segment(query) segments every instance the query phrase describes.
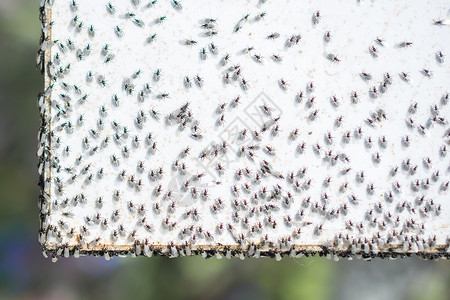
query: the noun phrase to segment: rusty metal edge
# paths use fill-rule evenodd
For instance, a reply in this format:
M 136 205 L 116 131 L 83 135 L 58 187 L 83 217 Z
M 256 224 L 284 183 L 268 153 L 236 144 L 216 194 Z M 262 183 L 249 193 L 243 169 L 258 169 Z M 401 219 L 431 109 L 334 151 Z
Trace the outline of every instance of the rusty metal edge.
M 73 256 L 77 257 L 86 255 L 101 256 L 107 259 L 116 256 L 122 257 L 125 256 L 135 257 L 140 256 L 161 256 L 170 258 L 197 255 L 206 258 L 226 256 L 227 258 L 238 257 L 242 259 L 249 258 L 267 257 L 280 259 L 283 257 L 297 258 L 302 257 L 316 256 L 339 259 L 340 258 L 358 258 L 368 260 L 376 258 L 387 259 L 401 258 L 415 256 L 426 260 L 445 259 L 450 259 L 450 253 L 446 253 L 446 246 L 438 246 L 432 251 L 413 252 L 409 251 L 405 252 L 401 251 L 401 247 L 391 248 L 385 251 L 375 252 L 371 251 L 367 252 L 362 251 L 354 252 L 347 250 L 339 250 L 323 246 L 307 245 L 295 246 L 284 250 L 264 248 L 260 248 L 260 245 L 251 245 L 247 248 L 243 248 L 239 246 L 219 246 L 199 245 L 191 248 L 191 246 L 167 245 L 152 245 L 136 243 L 134 246 L 120 245 L 108 245 L 96 246 L 92 248 L 79 248 L 78 246 L 62 248 L 48 249 L 44 249 L 44 256 L 51 256 L 52 258 Z
M 50 77 L 48 70 L 48 64 L 51 60 L 51 52 L 52 46 L 42 50 L 42 45 L 47 41 L 51 41 L 52 34 L 52 30 L 51 26 L 45 33 L 44 28 L 52 22 L 51 16 L 52 12 L 50 3 L 54 1 L 43 0 L 39 8 L 41 27 L 41 44 L 38 53 L 38 59 L 37 66 L 38 68 L 44 76 L 44 92 L 37 97 L 44 97 L 43 107 L 38 107 L 44 112 L 40 114 L 41 121 L 38 144 L 40 147 L 44 147 L 44 150 L 40 156 L 38 156 L 39 161 L 38 166 L 42 168 L 38 183 L 40 189 L 39 200 L 39 206 L 40 212 L 39 221 L 40 225 L 39 232 L 39 241 L 44 248 L 48 247 L 41 238 L 45 229 L 45 223 L 50 212 L 50 202 L 46 199 L 50 199 L 50 183 L 47 191 L 45 188 L 45 183 L 51 176 L 51 168 L 46 168 L 46 166 L 51 160 L 51 120 L 47 120 L 51 115 L 51 93 L 46 96 L 46 93 L 51 86 L 52 79 Z M 43 209 L 47 204 L 47 208 L 44 213 Z

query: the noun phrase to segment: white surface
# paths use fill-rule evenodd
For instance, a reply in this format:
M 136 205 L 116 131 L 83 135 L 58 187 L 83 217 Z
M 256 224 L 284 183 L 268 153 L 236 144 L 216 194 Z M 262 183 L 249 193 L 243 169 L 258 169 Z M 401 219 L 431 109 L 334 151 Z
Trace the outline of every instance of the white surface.
M 135 7 L 128 1 L 112 1 L 118 11 L 112 16 L 106 12 L 105 1 L 78 1 L 78 14 L 85 28 L 79 33 L 69 24 L 74 15 L 67 1 L 56 1 L 52 8 L 52 40 L 63 42 L 70 38 L 78 49 L 91 44 L 92 54 L 79 63 L 75 51 L 60 53 L 62 67 L 71 64 L 71 72 L 54 85 L 50 100 L 63 106 L 60 94 L 70 94 L 73 111 L 64 118 L 53 118 L 51 127 L 61 142 L 59 149 L 52 144 L 52 152 L 60 159 L 61 173 L 51 170 L 51 177 L 59 177 L 64 185 L 63 195 L 57 195 L 53 179 L 50 191 L 51 201 L 60 202 L 83 192 L 87 200 L 83 205 L 51 208 L 47 223 L 58 227 L 62 234 L 62 241 L 50 235 L 45 242 L 48 247 L 79 244 L 76 235 L 69 237 L 57 222 L 62 220 L 77 233 L 83 225 L 89 229 L 88 242 L 100 236 L 99 245 L 133 246 L 130 234 L 136 229 L 136 239 L 154 244 L 193 243 L 192 236 L 196 235 L 195 245 L 237 245 L 236 239 L 242 232 L 246 242 L 261 242 L 265 235 L 278 247 L 280 238 L 290 236 L 295 228 L 302 228 L 300 238 L 291 237 L 291 245 L 321 245 L 333 242 L 338 234 L 348 235 L 350 240 L 372 241 L 378 231 L 384 240 L 394 230 L 409 238 L 429 239 L 435 235 L 439 245 L 446 244 L 449 232 L 449 191 L 440 191 L 440 186 L 449 180 L 450 155 L 441 156 L 438 149 L 449 142 L 447 125 L 434 124 L 422 136 L 416 127 L 409 130 L 404 121 L 410 117 L 418 124 L 425 125 L 430 118 L 432 106 L 438 105 L 440 117 L 449 118 L 449 105 L 442 105 L 441 97 L 449 91 L 449 57 L 442 64 L 436 61 L 435 52 L 450 53 L 450 26 L 433 26 L 433 19 L 449 18 L 447 1 L 268 1 L 264 5 L 253 1 L 182 1 L 182 12 L 176 11 L 169 1 L 158 1 L 155 7 L 145 9 L 145 3 Z M 297 193 L 285 178 L 263 177 L 259 186 L 244 176 L 239 182 L 235 178 L 236 170 L 248 167 L 254 177 L 263 160 L 270 162 L 274 169 L 284 175 L 307 168 L 305 177 L 296 179 L 301 184 L 311 178 L 311 188 Z M 191 130 L 178 131 L 178 124 L 167 126 L 163 119 L 188 101 L 193 119 L 198 120 L 203 139 L 197 142 L 190 137 Z M 235 132 L 243 130 L 260 130 L 262 123 L 270 119 L 259 110 L 262 102 L 273 108 L 273 116 L 278 117 L 279 135 L 274 137 L 268 129 L 260 142 L 251 140 L 251 135 L 243 142 L 236 139 Z M 312 203 L 324 204 L 321 196 L 325 191 L 329 197 L 326 207 L 327 212 L 339 209 L 352 193 L 360 199 L 359 205 L 348 204 L 348 214 L 329 219 L 324 215 L 302 206 L 302 200 L 309 196 Z M 210 193 L 209 200 L 194 199 L 180 187 L 193 174 L 207 174 L 193 185 Z M 229 66 L 241 65 L 242 75 L 250 83 L 246 92 L 235 81 L 225 86 L 222 79 Z M 270 201 L 262 199 L 252 204 L 249 198 L 265 185 L 270 192 L 277 183 L 281 186 L 283 199 Z M 277 155 L 271 156 L 261 150 L 255 150 L 254 161 L 235 155 L 241 144 L 275 147 Z M 229 144 L 229 151 L 221 157 L 203 160 L 198 159 L 200 151 L 224 140 Z M 318 156 L 312 149 L 317 143 L 334 154 L 345 153 L 350 159 L 349 163 L 340 160 L 333 166 L 324 159 L 324 151 Z M 156 228 L 151 234 L 136 223 L 144 216 L 128 211 L 128 201 L 146 207 L 145 219 Z M 260 213 L 249 216 L 249 210 L 274 203 L 280 209 L 269 214 L 278 224 L 275 230 L 266 223 L 268 214 Z M 201 20 L 205 18 L 217 18 L 218 35 L 212 38 L 202 36 Z M 224 113 L 225 124 L 217 127 L 217 106 L 221 103 L 229 103 L 239 94 L 242 103 L 236 108 L 227 107 Z M 386 72 L 392 75 L 392 85 L 375 99 L 370 97 L 369 89 L 380 84 Z M 121 169 L 143 181 L 141 192 L 118 180 Z M 61 82 L 78 85 L 89 96 L 84 106 L 77 103 L 80 95 L 62 90 Z M 113 120 L 130 130 L 129 136 L 119 145 L 113 141 Z M 106 137 L 110 137 L 110 145 L 91 156 L 82 146 L 83 137 L 89 137 L 91 150 Z M 123 81 L 138 70 L 142 70 L 141 76 L 133 81 L 136 90 L 130 97 L 123 89 Z M 197 232 L 180 238 L 180 230 L 192 225 L 214 235 L 213 241 L 204 238 Z M 363 121 L 380 108 L 388 117 L 371 128 Z M 86 83 L 87 71 L 106 76 L 107 87 L 101 88 L 96 82 Z M 234 199 L 249 202 L 248 210 L 238 209 L 240 220 L 237 224 L 232 218 Z M 204 79 L 203 89 L 193 84 L 189 90 L 182 84 L 185 76 L 192 78 L 198 74 Z M 109 221 L 107 228 L 85 222 L 86 215 L 92 218 L 98 213 Z M 431 187 L 414 192 L 410 187 L 412 181 L 430 178 Z M 261 222 L 264 230 L 252 236 L 241 222 L 247 215 L 251 227 Z M 123 16 L 131 10 L 146 23 L 142 29 Z M 386 221 L 385 228 L 370 226 L 365 214 L 371 209 L 378 222 Z M 138 101 L 138 93 L 148 81 L 153 93 L 143 102 Z M 115 59 L 106 65 L 100 49 L 108 43 Z M 150 131 L 157 143 L 157 151 L 152 155 L 144 140 Z M 293 33 L 302 35 L 299 44 L 286 49 L 283 44 Z M 403 170 L 402 162 L 408 158 L 418 167 L 414 176 Z M 141 109 L 148 115 L 143 129 L 136 128 L 134 121 Z M 176 158 L 187 166 L 187 175 L 182 176 L 171 167 Z M 251 46 L 255 47 L 251 53 L 264 56 L 262 65 L 240 51 Z M 159 181 L 150 181 L 148 173 L 160 167 L 164 169 L 164 178 Z M 106 125 L 96 140 L 88 130 L 96 129 L 99 117 Z M 225 204 L 220 213 L 212 214 L 211 207 L 219 196 Z M 198 220 L 183 217 L 184 212 L 196 208 L 201 216 Z M 249 19 L 238 33 L 233 33 L 234 26 L 249 12 Z M 71 135 L 57 127 L 70 120 L 75 127 Z M 121 224 L 126 232 L 114 242 L 110 236 Z M 215 230 L 219 223 L 236 227 L 232 234 L 225 228 L 221 235 Z M 403 227 L 410 219 L 425 226 L 423 230 Z M 365 226 L 361 231 L 345 228 L 348 220 Z M 288 191 L 294 200 L 289 209 L 281 204 Z M 70 166 L 79 177 L 73 184 L 68 181 L 72 175 L 63 170 Z M 162 223 L 166 217 L 177 224 L 173 230 L 165 229 Z M 425 217 L 419 213 L 432 198 L 434 204 Z M 385 220 L 387 212 L 401 219 L 396 225 Z M 395 207 L 405 201 L 415 209 L 399 211 Z M 225 53 L 230 53 L 230 62 L 225 68 L 219 64 Z M 341 138 L 347 130 L 353 134 L 349 144 L 342 143 Z M 334 95 L 341 100 L 340 106 L 333 109 L 329 98 Z M 333 145 L 327 145 L 323 138 L 329 130 L 334 138 Z M 326 58 L 329 53 L 337 54 L 341 62 L 335 64 Z M 322 17 L 317 25 L 312 24 L 313 13 L 319 10 Z M 207 46 L 212 42 L 219 48 L 219 55 L 213 55 Z M 402 146 L 401 138 L 407 134 L 411 140 L 410 148 Z M 350 97 L 354 90 L 360 95 L 360 103 L 353 104 Z M 362 139 L 354 139 L 353 133 L 358 126 L 363 129 Z M 365 83 L 359 75 L 363 70 L 374 77 Z M 306 100 L 314 95 L 316 103 L 312 109 L 305 106 Z M 355 176 L 363 170 L 366 177 L 364 183 L 357 183 Z M 162 77 L 157 83 L 152 79 L 156 69 L 162 69 Z M 399 77 L 399 72 L 408 72 L 412 79 L 407 83 Z M 148 114 L 152 108 L 162 115 L 158 122 Z M 307 119 L 314 109 L 320 110 L 316 122 Z M 306 143 L 305 152 L 300 156 L 295 149 L 302 142 Z M 96 30 L 95 38 L 88 37 L 87 28 L 92 24 Z M 433 70 L 433 76 L 429 78 L 420 73 L 424 67 Z M 120 106 L 114 107 L 111 101 L 113 94 L 120 96 Z M 120 167 L 111 165 L 111 154 L 120 158 Z M 299 128 L 299 137 L 294 141 L 289 139 L 290 132 Z M 115 25 L 121 27 L 125 34 L 120 39 L 114 32 Z M 218 161 L 226 168 L 221 176 L 214 167 Z M 373 44 L 380 51 L 377 59 L 368 50 Z M 306 86 L 309 81 L 314 81 L 315 91 L 308 94 Z M 344 116 L 343 126 L 337 127 L 333 124 L 338 116 Z M 383 48 L 373 40 L 382 37 L 389 45 Z M 95 199 L 103 196 L 104 208 L 96 208 Z M 121 150 L 124 145 L 131 150 L 129 158 L 123 157 Z M 392 204 L 386 201 L 385 196 L 390 190 L 395 195 Z M 115 222 L 111 220 L 112 211 L 120 210 L 120 218 Z M 199 41 L 193 46 L 182 45 L 185 38 Z M 270 57 L 273 53 L 282 56 L 284 61 L 276 63 Z M 289 83 L 284 92 L 277 82 L 282 78 Z M 324 42 L 323 35 L 330 29 L 332 36 L 331 42 Z M 265 38 L 274 31 L 280 33 L 280 38 L 273 40 Z M 384 135 L 388 141 L 384 150 L 377 142 Z M 145 161 L 145 172 L 137 172 L 138 161 Z M 409 106 L 418 101 L 416 114 L 408 113 Z M 404 40 L 414 42 L 411 48 L 398 47 Z M 184 158 L 177 157 L 189 145 L 191 153 Z M 376 187 L 372 196 L 365 191 L 370 182 Z M 165 92 L 171 94 L 167 100 L 157 99 L 156 95 Z M 141 142 L 138 148 L 132 146 L 133 136 L 138 136 Z M 318 237 L 313 231 L 322 223 L 324 232 Z M 295 103 L 299 90 L 306 96 L 301 103 Z M 242 190 L 243 183 L 251 184 L 251 195 Z M 157 202 L 163 208 L 157 215 L 151 207 Z M 200 59 L 200 49 L 207 48 L 207 60 Z M 374 146 L 369 150 L 363 142 L 369 136 Z M 155 32 L 158 36 L 151 45 L 145 40 Z M 321 185 L 326 177 L 333 178 L 329 188 Z M 253 19 L 261 11 L 268 14 L 258 22 Z M 394 165 L 400 168 L 395 178 L 389 175 Z M 152 192 L 161 183 L 162 194 L 157 197 Z M 120 201 L 112 200 L 115 189 L 121 192 Z M 107 108 L 107 117 L 98 114 L 102 104 Z M 427 156 L 433 165 L 426 169 L 422 161 Z M 84 125 L 76 126 L 78 115 L 84 115 Z M 392 189 L 395 181 L 402 185 L 399 194 Z M 241 191 L 238 197 L 230 192 L 235 184 Z M 94 181 L 87 185 L 84 178 L 92 172 Z M 103 180 L 95 176 L 100 168 L 105 168 Z M 301 221 L 295 217 L 301 208 L 306 215 Z M 382 161 L 375 164 L 372 158 L 379 151 Z M 426 200 L 421 206 L 414 201 L 423 194 Z M 293 220 L 292 226 L 287 226 L 283 219 L 289 215 Z M 160 16 L 168 16 L 162 24 L 152 22 Z M 163 198 L 169 189 L 173 192 L 172 201 Z M 338 188 L 347 181 L 348 191 L 340 192 Z M 436 170 L 441 174 L 436 183 L 431 178 Z M 51 57 L 60 51 L 56 44 L 51 49 Z M 85 158 L 79 166 L 74 162 L 81 154 Z M 71 150 L 68 156 L 61 155 L 68 144 Z M 79 173 L 89 163 L 91 167 L 87 174 Z M 168 207 L 173 200 L 177 210 L 169 212 Z M 379 213 L 373 207 L 381 201 L 383 207 Z M 352 168 L 348 175 L 339 175 L 344 168 Z M 434 210 L 439 204 L 442 212 L 437 216 Z M 73 217 L 63 217 L 62 212 L 71 212 Z M 54 117 L 57 111 L 53 105 L 50 112 Z M 392 245 L 403 244 L 394 240 Z

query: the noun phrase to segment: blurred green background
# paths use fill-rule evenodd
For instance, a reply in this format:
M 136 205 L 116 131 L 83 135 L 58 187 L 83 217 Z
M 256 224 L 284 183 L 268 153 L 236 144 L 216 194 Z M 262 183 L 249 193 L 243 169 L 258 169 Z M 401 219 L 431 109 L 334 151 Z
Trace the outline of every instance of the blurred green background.
M 359 260 L 335 262 L 318 257 L 295 259 L 286 258 L 279 262 L 267 259 L 231 260 L 204 259 L 195 257 L 173 259 L 163 258 L 114 259 L 108 262 L 100 258 L 61 259 L 55 264 L 43 257 L 37 240 L 38 216 L 37 159 L 35 155 L 37 142 L 36 137 L 39 124 L 36 96 L 43 88 L 43 79 L 35 67 L 35 54 L 38 48 L 40 29 L 38 17 L 39 0 L 0 0 L 0 299 L 129 299 L 147 299 L 151 298 L 174 299 L 357 299 L 450 299 L 450 264 L 446 261 L 425 261 L 415 258 L 391 261 L 378 259 L 368 262 Z

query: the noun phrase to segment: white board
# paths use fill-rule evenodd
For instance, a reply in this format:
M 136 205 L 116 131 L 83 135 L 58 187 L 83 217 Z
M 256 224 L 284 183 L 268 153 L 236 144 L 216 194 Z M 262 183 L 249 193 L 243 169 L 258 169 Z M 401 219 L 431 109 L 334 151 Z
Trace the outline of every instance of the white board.
M 104 1 L 64 1 L 44 2 L 42 13 L 45 38 L 39 56 L 46 79 L 45 92 L 39 100 L 42 119 L 39 150 L 42 193 L 40 242 L 54 257 L 82 253 L 113 254 L 160 254 L 176 256 L 202 252 L 206 255 L 275 256 L 313 253 L 343 255 L 358 254 L 368 257 L 414 253 L 436 257 L 448 257 L 450 208 L 449 203 L 450 140 L 448 95 L 450 74 L 449 61 L 450 45 L 449 8 L 446 1 L 416 1 L 407 3 L 388 1 L 181 1 L 158 1 L 154 4 L 138 1 Z

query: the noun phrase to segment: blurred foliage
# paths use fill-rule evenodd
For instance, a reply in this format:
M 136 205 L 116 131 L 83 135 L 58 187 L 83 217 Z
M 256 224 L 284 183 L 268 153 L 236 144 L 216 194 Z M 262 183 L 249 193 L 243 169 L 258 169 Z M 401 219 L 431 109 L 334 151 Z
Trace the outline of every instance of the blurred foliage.
M 134 299 L 160 298 L 165 299 L 306 299 L 310 300 L 329 299 L 443 299 L 450 299 L 450 270 L 448 262 L 426 262 L 414 258 L 394 261 L 376 260 L 372 262 L 358 261 L 332 262 L 318 257 L 295 259 L 286 258 L 279 262 L 270 259 L 232 260 L 194 257 L 173 259 L 158 257 L 150 258 L 116 258 L 108 262 L 101 258 L 90 257 L 62 259 L 55 264 L 42 256 L 37 242 L 38 222 L 37 198 L 36 137 L 39 124 L 36 96 L 43 88 L 43 79 L 35 67 L 35 54 L 38 48 L 40 29 L 37 0 L 1 0 L 0 7 L 0 262 L 0 299 L 129 299 L 131 294 Z

